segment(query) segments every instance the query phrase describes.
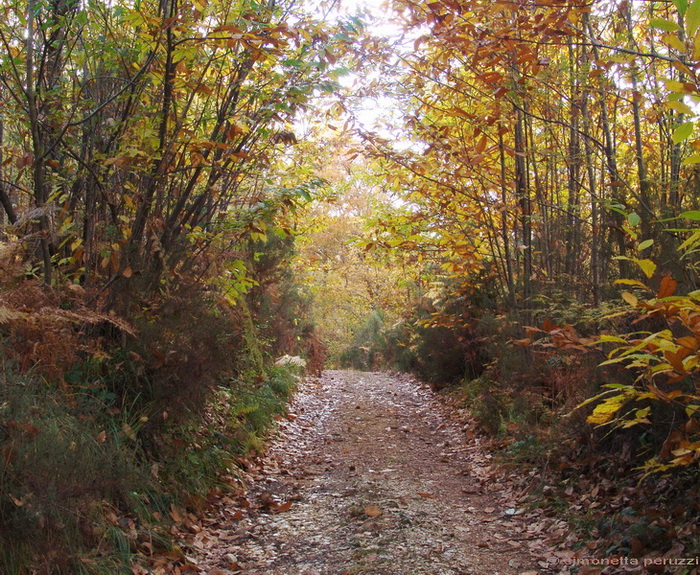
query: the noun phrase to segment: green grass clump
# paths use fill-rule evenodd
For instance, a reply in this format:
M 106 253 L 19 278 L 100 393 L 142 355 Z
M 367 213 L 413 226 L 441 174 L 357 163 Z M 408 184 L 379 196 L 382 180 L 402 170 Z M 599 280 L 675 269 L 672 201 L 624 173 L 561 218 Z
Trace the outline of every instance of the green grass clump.
M 92 571 L 82 560 L 83 556 L 122 555 L 130 550 L 120 549 L 112 528 L 120 515 L 131 513 L 140 487 L 145 483 L 133 450 L 127 446 L 126 429 L 119 426 L 106 427 L 100 412 L 86 412 L 78 399 L 27 375 L 20 376 L 5 364 L 0 383 L 0 543 L 0 573 L 25 573 L 29 563 L 48 566 L 48 573 L 86 573 Z M 140 524 L 145 518 L 136 517 Z

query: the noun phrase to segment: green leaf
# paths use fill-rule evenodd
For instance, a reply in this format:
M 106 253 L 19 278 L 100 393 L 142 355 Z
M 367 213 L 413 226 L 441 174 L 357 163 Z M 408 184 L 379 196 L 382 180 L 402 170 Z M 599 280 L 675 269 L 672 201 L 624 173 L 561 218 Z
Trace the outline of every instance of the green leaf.
M 641 221 L 641 219 L 639 215 L 633 212 L 627 215 L 627 220 L 630 226 L 634 227 L 638 225 Z
M 689 219 L 695 221 L 700 221 L 700 210 L 690 210 L 692 211 L 687 211 L 680 214 L 680 217 L 687 219 Z
M 695 248 L 697 244 L 700 240 L 700 230 L 696 230 L 678 247 L 678 251 L 683 251 L 690 247 Z
M 678 126 L 674 131 L 672 135 L 672 139 L 673 143 L 678 144 L 688 139 L 692 133 L 695 125 L 694 122 L 687 122 Z M 700 0 L 695 0 L 699 2 Z
M 613 390 L 620 389 L 624 389 L 628 391 L 629 392 L 636 393 L 637 390 L 632 386 L 627 384 L 613 383 L 609 384 L 603 384 L 602 387 Z
M 669 32 L 674 32 L 680 30 L 681 28 L 677 23 L 664 19 L 659 18 L 655 18 L 650 20 L 649 24 L 651 27 Z
M 700 163 L 700 154 L 694 154 L 684 159 L 682 162 L 683 165 L 692 165 Z
M 681 16 L 684 16 L 686 13 L 688 5 L 688 1 L 686 0 L 673 0 L 673 3 Z
M 696 32 L 700 26 L 700 0 L 694 0 L 687 8 L 685 15 L 685 20 L 686 32 L 689 37 L 694 37 Z
M 626 340 L 618 336 L 604 334 L 599 337 L 596 343 L 611 343 L 609 342 L 627 344 Z
M 653 239 L 649 239 L 640 243 L 637 248 L 640 252 L 650 247 L 654 244 L 654 240 Z
M 577 409 L 598 401 L 604 397 L 619 393 L 618 389 L 625 389 L 629 391 L 637 391 L 630 386 L 622 384 L 607 384 L 602 386 L 610 389 L 599 394 L 586 400 L 579 404 L 576 408 Z

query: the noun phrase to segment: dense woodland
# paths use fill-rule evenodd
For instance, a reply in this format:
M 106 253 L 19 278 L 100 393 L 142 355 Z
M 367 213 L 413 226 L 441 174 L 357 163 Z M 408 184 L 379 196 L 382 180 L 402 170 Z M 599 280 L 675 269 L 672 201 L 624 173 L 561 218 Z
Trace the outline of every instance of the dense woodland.
M 700 0 L 559 2 L 555 1 L 395 0 L 385 10 L 362 13 L 332 2 L 304 0 L 142 0 L 138 1 L 4 0 L 0 2 L 0 359 L 0 573 L 131 573 L 131 564 L 173 548 L 169 524 L 183 508 L 196 512 L 214 490 L 225 490 L 237 468 L 262 447 L 264 434 L 293 392 L 296 367 L 275 365 L 280 356 L 301 356 L 312 374 L 326 366 L 413 371 L 469 406 L 485 432 L 499 439 L 505 459 L 532 466 L 558 458 L 562 473 L 577 469 L 696 495 L 700 446 L 700 292 L 697 285 L 700 140 L 696 128 L 700 98 Z M 678 522 L 692 523 L 700 508 L 691 500 Z

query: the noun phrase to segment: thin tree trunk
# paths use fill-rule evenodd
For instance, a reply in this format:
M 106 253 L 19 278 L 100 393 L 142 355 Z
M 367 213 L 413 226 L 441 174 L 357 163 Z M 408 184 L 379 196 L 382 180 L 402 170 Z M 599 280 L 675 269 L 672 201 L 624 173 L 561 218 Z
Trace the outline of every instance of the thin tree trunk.
M 503 133 L 499 125 L 499 148 L 501 179 L 501 196 L 502 210 L 500 215 L 501 223 L 501 231 L 507 283 L 508 296 L 508 300 L 511 306 L 515 306 L 515 294 L 513 274 L 511 259 L 509 231 L 507 217 L 508 201 L 507 174 L 505 150 L 503 138 Z
M 604 137 L 603 147 L 606 163 L 606 169 L 610 183 L 612 202 L 619 207 L 625 207 L 624 197 L 621 191 L 624 185 L 618 169 L 614 142 L 607 107 L 607 103 L 604 90 L 600 88 L 600 119 Z M 625 233 L 623 229 L 625 222 L 624 216 L 616 210 L 610 210 L 610 226 L 611 232 L 610 239 L 617 247 L 617 255 L 624 257 L 626 253 Z M 625 277 L 629 275 L 629 267 L 625 260 L 619 259 L 620 277 Z M 587 12 L 584 16 L 584 22 L 591 37 L 593 37 L 593 32 Z M 595 60 L 600 60 L 599 50 L 595 43 L 590 46 Z
M 10 197 L 5 187 L 4 182 L 3 164 L 4 164 L 3 150 L 4 142 L 4 121 L 0 118 L 0 202 L 8 219 L 11 224 L 15 224 L 17 221 L 17 216 Z
M 516 112 L 515 135 L 515 181 L 516 195 L 520 210 L 520 222 L 522 238 L 522 243 L 521 247 L 523 260 L 522 271 L 522 296 L 523 301 L 526 307 L 532 294 L 531 283 L 533 269 L 532 264 L 532 237 L 531 204 L 529 194 L 528 177 L 527 173 L 526 144 L 524 126 L 524 113 L 518 108 Z

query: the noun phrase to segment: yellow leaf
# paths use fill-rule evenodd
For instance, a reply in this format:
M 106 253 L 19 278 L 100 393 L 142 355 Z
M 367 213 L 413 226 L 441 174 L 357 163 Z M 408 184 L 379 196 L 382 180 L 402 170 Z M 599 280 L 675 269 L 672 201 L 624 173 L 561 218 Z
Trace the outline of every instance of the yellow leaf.
M 614 281 L 614 284 L 630 285 L 633 286 L 643 288 L 648 290 L 649 288 L 643 283 L 637 280 L 627 279 L 619 279 Z
M 664 78 L 663 82 L 668 89 L 673 92 L 680 93 L 686 93 L 686 88 L 684 83 L 668 78 Z
M 651 278 L 656 270 L 657 266 L 653 261 L 646 259 L 642 260 L 634 260 L 639 266 L 648 278 Z
M 591 415 L 588 416 L 587 421 L 593 424 L 600 425 L 609 422 L 613 417 L 623 406 L 627 402 L 628 398 L 625 394 L 620 394 L 609 398 L 597 405 Z
M 694 115 L 692 108 L 685 103 L 679 100 L 673 100 L 666 103 L 667 107 L 668 107 L 678 112 L 690 115 Z
M 622 299 L 630 305 L 630 306 L 635 307 L 638 305 L 638 298 L 631 293 L 629 292 L 623 292 L 621 295 Z
M 682 53 L 684 53 L 686 49 L 685 45 L 680 39 L 677 35 L 668 33 L 662 37 L 663 41 L 667 43 L 669 46 Z

